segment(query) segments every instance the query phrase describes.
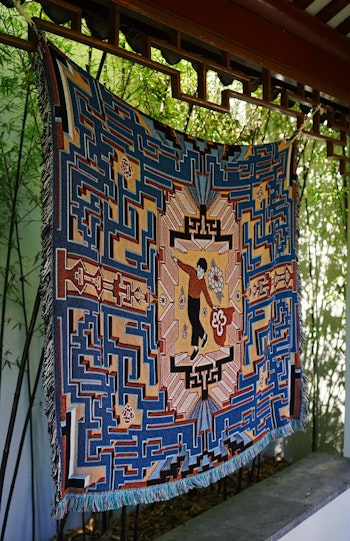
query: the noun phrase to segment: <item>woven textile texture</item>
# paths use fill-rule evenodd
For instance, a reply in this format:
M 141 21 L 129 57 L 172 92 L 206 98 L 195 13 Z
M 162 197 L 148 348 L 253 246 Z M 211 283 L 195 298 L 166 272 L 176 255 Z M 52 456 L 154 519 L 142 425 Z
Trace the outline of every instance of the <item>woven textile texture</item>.
M 249 146 L 230 146 L 194 138 L 152 120 L 111 93 L 44 39 L 36 55 L 40 103 L 45 129 L 43 140 L 43 255 L 42 284 L 46 337 L 45 385 L 56 490 L 53 513 L 60 518 L 69 510 L 108 510 L 125 505 L 169 499 L 192 488 L 209 485 L 250 461 L 271 441 L 304 427 L 306 415 L 305 383 L 300 361 L 301 334 L 297 258 L 297 183 L 292 171 L 292 145 L 287 141 Z

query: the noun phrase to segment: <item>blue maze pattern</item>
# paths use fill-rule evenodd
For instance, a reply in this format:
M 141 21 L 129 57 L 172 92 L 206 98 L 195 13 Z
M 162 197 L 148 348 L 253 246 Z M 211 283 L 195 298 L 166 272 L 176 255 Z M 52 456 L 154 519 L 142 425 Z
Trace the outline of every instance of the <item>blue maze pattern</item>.
M 291 171 L 291 145 L 284 141 L 254 146 L 232 146 L 200 140 L 154 121 L 119 99 L 49 44 L 44 56 L 50 100 L 55 172 L 52 183 L 52 279 L 55 403 L 60 474 L 56 480 L 61 501 L 83 496 L 100 510 L 112 505 L 90 495 L 121 494 L 114 504 L 165 499 L 194 486 L 208 484 L 241 466 L 261 450 L 271 439 L 301 427 L 302 405 L 302 372 L 299 353 L 300 341 L 296 241 L 296 180 Z M 159 266 L 165 250 L 160 241 L 159 218 L 169 212 L 168 202 L 180 192 L 198 212 L 196 216 L 183 216 L 182 231 L 171 231 L 169 245 L 174 245 L 176 240 L 225 243 L 233 250 L 233 236 L 222 232 L 220 218 L 208 218 L 208 209 L 219 197 L 224 198 L 240 231 L 240 252 L 238 258 L 241 276 L 241 304 L 240 359 L 229 343 L 219 360 L 195 366 L 177 362 L 176 357 L 160 351 L 159 312 Z M 176 377 L 185 394 L 191 391 L 196 398 L 184 416 L 169 404 L 169 390 L 161 377 L 165 358 L 169 377 Z M 224 407 L 211 392 L 224 377 L 225 369 L 235 360 L 235 386 L 228 390 Z

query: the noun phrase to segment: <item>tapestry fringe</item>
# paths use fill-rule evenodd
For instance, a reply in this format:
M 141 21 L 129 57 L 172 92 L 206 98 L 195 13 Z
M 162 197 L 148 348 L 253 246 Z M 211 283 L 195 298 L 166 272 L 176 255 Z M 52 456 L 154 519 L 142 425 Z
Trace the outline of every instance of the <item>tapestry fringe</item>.
M 45 396 L 45 412 L 47 416 L 52 458 L 52 474 L 56 485 L 53 505 L 54 509 L 61 498 L 59 481 L 61 476 L 60 465 L 60 456 L 56 417 L 54 348 L 53 341 L 53 263 L 52 249 L 53 227 L 52 221 L 53 211 L 53 201 L 52 197 L 53 183 L 53 147 L 51 105 L 44 69 L 43 51 L 40 42 L 44 37 L 38 34 L 39 44 L 34 57 L 34 65 L 39 91 L 38 102 L 44 129 L 42 136 L 42 152 L 43 158 L 41 198 L 42 204 L 42 257 L 41 280 L 41 292 L 43 311 L 43 318 L 45 326 L 45 339 L 44 346 L 45 354 L 43 374 L 43 384 Z
M 298 176 L 295 171 L 290 171 L 290 173 L 296 181 L 296 249 L 297 271 L 297 285 L 299 314 L 299 352 L 301 360 L 302 369 L 301 396 L 300 419 L 301 424 L 300 429 L 305 431 L 308 420 L 308 407 L 309 401 L 308 382 L 308 378 L 305 372 L 302 360 L 305 342 L 305 333 L 304 322 L 301 308 L 302 306 L 302 285 L 299 262 L 299 250 L 300 228 L 300 211 L 301 205 L 300 194 L 300 190 Z M 291 164 L 295 164 L 294 155 L 295 149 L 294 144 L 295 138 L 290 139 L 291 149 Z
M 267 447 L 272 441 L 292 435 L 294 431 L 303 429 L 301 421 L 292 420 L 284 426 L 274 430 L 267 434 L 257 443 L 214 469 L 201 473 L 189 478 L 173 481 L 166 484 L 134 489 L 123 489 L 112 492 L 95 494 L 68 494 L 60 501 L 56 508 L 55 518 L 62 519 L 69 511 L 82 512 L 100 512 L 118 509 L 124 506 L 135 506 L 139 504 L 143 504 L 166 501 L 186 493 L 195 488 L 205 488 L 245 466 Z

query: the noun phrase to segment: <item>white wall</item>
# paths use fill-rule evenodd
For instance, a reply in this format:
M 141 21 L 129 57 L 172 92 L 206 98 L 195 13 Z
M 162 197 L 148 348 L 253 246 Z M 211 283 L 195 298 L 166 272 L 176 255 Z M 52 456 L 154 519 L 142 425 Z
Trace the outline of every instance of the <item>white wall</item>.
M 6 471 L 2 503 L 0 511 L 0 537 L 3 525 L 11 482 L 18 454 L 21 450 L 21 460 L 6 526 L 4 541 L 48 541 L 54 538 L 57 526 L 56 521 L 51 516 L 51 504 L 54 493 L 54 486 L 51 474 L 51 456 L 46 415 L 44 409 L 45 398 L 41 379 L 40 379 L 32 411 L 34 468 L 32 472 L 29 430 L 28 428 L 23 446 L 20 451 L 20 441 L 29 401 L 27 375 L 26 371 L 17 405 L 16 421 Z M 26 293 L 26 303 L 28 310 L 28 321 L 30 319 L 39 283 L 39 268 L 32 272 L 32 258 L 40 249 L 40 236 L 41 218 L 39 208 L 36 215 L 21 230 L 23 260 L 26 266 L 23 273 L 28 274 L 25 285 Z M 0 397 L 0 462 L 2 459 L 17 382 L 19 370 L 16 365 L 3 367 Z M 19 304 L 9 299 L 6 312 L 9 319 L 5 332 L 5 350 L 11 350 L 10 358 L 14 361 L 21 358 L 25 339 L 23 324 L 23 311 Z M 31 388 L 37 374 L 43 341 L 41 312 L 40 308 L 33 340 L 30 349 L 29 357 Z M 72 513 L 67 522 L 67 528 L 81 526 L 81 515 Z M 34 539 L 32 533 L 32 505 L 31 480 L 33 475 L 35 499 L 34 506 Z M 0 259 L 6 257 L 6 245 L 0 245 Z M 3 281 L 0 274 L 0 293 L 3 289 Z M 15 325 L 19 320 L 23 326 Z
M 281 538 L 281 541 L 343 541 L 349 541 L 350 537 L 350 490 L 347 490 L 318 511 Z

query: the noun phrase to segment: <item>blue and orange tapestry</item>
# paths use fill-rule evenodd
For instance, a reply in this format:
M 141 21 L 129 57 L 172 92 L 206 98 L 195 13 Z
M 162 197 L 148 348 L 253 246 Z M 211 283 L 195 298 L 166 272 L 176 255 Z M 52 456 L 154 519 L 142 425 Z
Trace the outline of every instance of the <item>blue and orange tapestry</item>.
M 44 122 L 43 255 L 42 285 L 46 328 L 46 361 L 44 378 L 56 484 L 55 515 L 60 518 L 69 510 L 107 510 L 130 504 L 166 500 L 196 487 L 207 486 L 249 462 L 274 439 L 288 435 L 305 425 L 306 401 L 300 355 L 301 333 L 297 257 L 297 184 L 292 169 L 292 145 L 286 141 L 251 146 L 225 145 L 195 138 L 154 121 L 115 96 L 49 43 L 42 42 L 38 54 L 41 106 Z

